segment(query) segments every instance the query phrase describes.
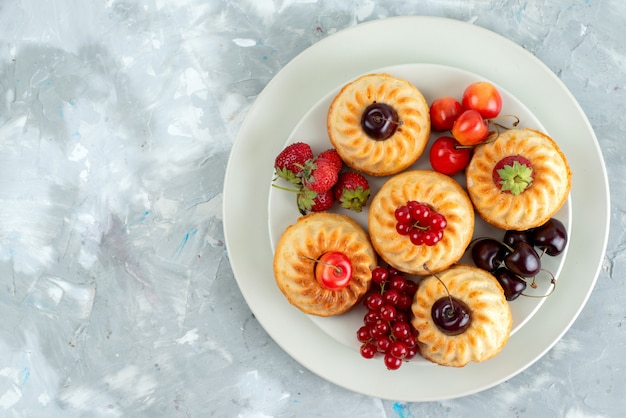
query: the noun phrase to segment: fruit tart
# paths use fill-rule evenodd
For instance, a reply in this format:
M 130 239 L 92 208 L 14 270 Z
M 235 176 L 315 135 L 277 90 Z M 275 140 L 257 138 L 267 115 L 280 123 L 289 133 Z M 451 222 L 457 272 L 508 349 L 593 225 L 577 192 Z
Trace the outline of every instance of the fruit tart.
M 511 129 L 500 134 L 494 142 L 481 145 L 475 148 L 473 156 L 466 170 L 467 187 L 469 195 L 478 213 L 486 222 L 505 230 L 527 230 L 541 225 L 548 221 L 564 204 L 570 192 L 572 174 L 566 158 L 552 138 L 540 132 L 529 129 Z
M 409 170 L 393 176 L 387 180 L 373 198 L 370 207 L 368 217 L 368 227 L 372 244 L 377 253 L 391 266 L 406 273 L 420 275 L 429 274 L 423 264 L 428 264 L 430 271 L 437 272 L 448 268 L 462 257 L 471 240 L 474 229 L 474 211 L 468 195 L 458 183 L 449 176 L 429 170 Z
M 346 164 L 356 170 L 375 176 L 384 176 L 397 173 L 407 168 L 415 162 L 423 152 L 429 139 L 430 129 L 429 107 L 420 90 L 408 81 L 385 73 L 364 75 L 345 85 L 335 97 L 329 108 L 327 118 L 327 129 L 330 141 Z
M 297 222 L 287 227 L 276 246 L 273 263 L 274 274 L 277 285 L 289 302 L 305 313 L 320 316 L 331 316 L 345 313 L 360 301 L 369 289 L 371 280 L 371 271 L 376 267 L 377 259 L 367 233 L 356 221 L 345 215 L 323 212 L 316 212 L 298 218 Z
M 425 277 L 420 282 L 411 307 L 413 315 L 411 322 L 418 333 L 417 339 L 419 352 L 425 358 L 437 364 L 454 367 L 462 367 L 471 362 L 481 362 L 494 356 L 501 351 L 509 338 L 512 326 L 512 315 L 509 304 L 506 300 L 502 289 L 495 278 L 490 273 L 476 267 L 460 264 L 438 274 Z

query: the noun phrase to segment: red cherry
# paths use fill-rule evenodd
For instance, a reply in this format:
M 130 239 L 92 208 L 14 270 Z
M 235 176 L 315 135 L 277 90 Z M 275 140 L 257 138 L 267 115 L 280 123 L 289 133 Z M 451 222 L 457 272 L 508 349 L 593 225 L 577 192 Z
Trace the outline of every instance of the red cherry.
M 315 268 L 315 276 L 320 285 L 326 289 L 331 290 L 338 290 L 347 286 L 351 280 L 352 274 L 352 266 L 351 261 L 348 256 L 341 252 L 337 251 L 332 251 L 323 254 L 317 261 Z
M 463 109 L 461 104 L 454 98 L 449 96 L 436 99 L 431 103 L 430 110 L 431 128 L 435 131 L 444 131 L 452 129 L 452 126 L 457 117 L 462 113 Z
M 494 85 L 488 82 L 483 81 L 470 84 L 464 91 L 462 99 L 462 107 L 467 110 L 475 110 L 479 112 L 483 118 L 487 119 L 496 117 L 500 113 L 502 106 L 502 99 L 500 93 Z
M 474 145 L 479 143 L 487 138 L 489 131 L 488 124 L 478 111 L 474 110 L 465 110 L 457 119 L 454 124 L 452 130 L 453 137 L 462 145 Z
M 433 142 L 429 155 L 431 166 L 435 171 L 452 176 L 464 170 L 471 158 L 472 152 L 470 148 L 464 147 L 454 138 L 447 136 L 442 136 Z

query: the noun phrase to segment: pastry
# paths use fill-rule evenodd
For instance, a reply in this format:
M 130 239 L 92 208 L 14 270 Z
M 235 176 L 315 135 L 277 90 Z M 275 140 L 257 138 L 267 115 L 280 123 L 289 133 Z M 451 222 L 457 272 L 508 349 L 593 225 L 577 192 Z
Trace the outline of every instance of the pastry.
M 474 212 L 468 196 L 459 184 L 449 176 L 429 170 L 409 170 L 394 176 L 387 180 L 373 198 L 370 207 L 368 217 L 368 226 L 371 242 L 377 252 L 389 265 L 405 273 L 423 275 L 429 272 L 423 267 L 426 262 L 430 271 L 436 272 L 446 269 L 461 258 L 470 242 L 474 231 Z M 402 235 L 397 228 L 396 210 L 409 202 L 418 202 L 426 205 L 434 212 L 444 216 L 446 223 L 441 239 L 433 245 L 421 244 L 415 245 L 411 240 L 411 235 Z
M 356 170 L 375 176 L 384 176 L 397 173 L 407 168 L 415 162 L 423 152 L 429 139 L 430 129 L 429 107 L 421 92 L 411 82 L 386 74 L 382 73 L 364 75 L 344 86 L 333 100 L 329 108 L 327 118 L 327 128 L 330 141 L 346 164 Z
M 296 223 L 287 227 L 277 244 L 274 256 L 273 266 L 276 283 L 289 302 L 305 313 L 320 316 L 338 315 L 347 311 L 360 301 L 369 288 L 371 280 L 371 272 L 376 266 L 376 256 L 366 232 L 356 221 L 344 215 L 322 212 L 316 212 L 298 218 Z M 336 289 L 326 288 L 317 278 L 315 272 L 317 261 L 324 255 L 333 252 L 343 253 L 350 260 L 352 271 L 351 277 L 347 283 Z
M 423 278 L 420 282 L 411 307 L 413 315 L 411 322 L 417 332 L 418 348 L 421 355 L 428 360 L 441 365 L 456 367 L 462 367 L 471 362 L 481 362 L 494 356 L 501 351 L 509 338 L 512 326 L 512 316 L 510 307 L 497 280 L 489 272 L 472 266 L 458 265 L 440 273 Z M 447 310 L 450 306 L 451 299 L 456 312 L 449 317 Z M 448 325 L 443 324 L 436 318 L 444 316 Z
M 566 158 L 555 142 L 547 135 L 531 129 L 513 129 L 501 133 L 494 142 L 478 146 L 466 170 L 467 187 L 469 195 L 479 215 L 488 223 L 505 230 L 525 230 L 542 225 L 560 209 L 565 202 L 570 192 L 572 174 Z

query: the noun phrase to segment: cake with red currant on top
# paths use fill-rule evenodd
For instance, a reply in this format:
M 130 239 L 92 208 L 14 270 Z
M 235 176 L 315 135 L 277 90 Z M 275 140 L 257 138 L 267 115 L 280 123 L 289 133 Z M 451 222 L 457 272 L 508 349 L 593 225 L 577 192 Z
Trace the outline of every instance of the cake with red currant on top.
M 474 231 L 474 211 L 468 195 L 458 183 L 449 176 L 429 170 L 409 170 L 393 176 L 386 181 L 373 198 L 368 212 L 368 226 L 371 242 L 377 253 L 391 266 L 405 273 L 421 275 L 441 271 L 449 267 L 461 258 L 470 242 Z M 430 270 L 423 268 L 426 263 Z
M 569 194 L 571 187 L 572 174 L 566 158 L 553 139 L 543 133 L 529 129 L 511 129 L 500 134 L 494 142 L 490 142 L 477 146 L 466 170 L 467 187 L 469 195 L 478 213 L 486 222 L 505 230 L 527 230 L 544 224 L 563 206 Z
M 305 313 L 320 316 L 331 316 L 345 313 L 358 303 L 370 288 L 372 270 L 377 266 L 377 259 L 367 233 L 358 223 L 348 216 L 325 212 L 316 212 L 298 218 L 295 224 L 288 226 L 278 241 L 274 255 L 273 267 L 276 284 L 290 303 Z
M 430 131 L 430 119 L 429 106 L 418 88 L 406 80 L 385 73 L 364 75 L 345 85 L 335 97 L 329 108 L 327 118 L 327 129 L 330 141 L 345 163 L 353 169 L 374 176 L 385 176 L 397 173 L 409 167 L 421 156 L 428 142 Z

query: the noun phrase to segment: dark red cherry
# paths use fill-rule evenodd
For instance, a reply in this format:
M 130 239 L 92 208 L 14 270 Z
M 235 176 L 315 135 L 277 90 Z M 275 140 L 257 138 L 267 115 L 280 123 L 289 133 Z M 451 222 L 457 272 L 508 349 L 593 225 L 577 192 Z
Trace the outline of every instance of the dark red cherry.
M 504 244 L 512 248 L 515 248 L 519 242 L 529 242 L 530 238 L 528 232 L 528 231 L 509 230 L 505 232 L 503 239 Z
M 431 315 L 435 324 L 442 332 L 448 335 L 457 335 L 463 333 L 469 326 L 471 322 L 471 310 L 464 302 L 453 297 L 448 297 L 446 296 L 439 299 L 434 303 L 431 309 Z
M 389 105 L 375 102 L 369 105 L 362 114 L 361 123 L 363 129 L 368 136 L 376 140 L 386 140 L 394 134 L 399 123 L 398 115 L 395 109 Z
M 554 256 L 559 255 L 565 248 L 567 243 L 568 237 L 566 229 L 562 222 L 556 219 L 552 218 L 542 225 L 530 231 L 533 244 L 538 248 L 544 250 L 547 255 Z
M 507 249 L 497 240 L 490 238 L 483 238 L 478 240 L 473 244 L 471 252 L 473 262 L 478 267 L 489 272 L 493 272 L 501 263 L 504 257 L 507 253 Z
M 520 242 L 513 251 L 504 258 L 504 262 L 507 268 L 514 273 L 524 277 L 534 277 L 541 269 L 541 263 L 540 258 L 534 248 L 528 242 Z
M 494 276 L 497 280 L 503 289 L 505 297 L 507 301 L 512 301 L 519 297 L 526 288 L 527 284 L 524 280 L 517 276 L 505 267 L 500 267 L 494 272 Z

